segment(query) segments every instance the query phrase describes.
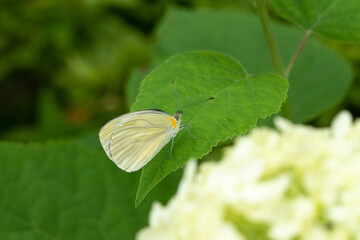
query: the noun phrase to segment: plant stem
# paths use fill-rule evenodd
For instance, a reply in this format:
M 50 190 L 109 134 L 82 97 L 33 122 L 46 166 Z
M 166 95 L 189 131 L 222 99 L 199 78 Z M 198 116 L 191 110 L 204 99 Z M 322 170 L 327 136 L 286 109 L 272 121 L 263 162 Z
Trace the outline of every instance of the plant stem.
M 270 25 L 270 21 L 268 13 L 266 7 L 266 0 L 256 0 L 256 4 L 257 6 L 258 12 L 262 26 L 269 51 L 273 67 L 276 73 L 286 78 L 285 71 L 283 66 L 278 48 L 276 42 L 275 37 Z M 292 119 L 289 101 L 290 101 L 289 97 L 288 95 L 287 101 L 283 104 L 282 109 L 282 116 L 290 120 Z
M 301 52 L 307 40 L 310 36 L 312 32 L 312 30 L 307 30 L 305 34 L 298 47 L 287 67 L 285 71 L 284 77 L 288 78 L 293 67 Z
M 256 0 L 256 4 L 257 6 L 258 12 L 262 26 L 267 44 L 272 62 L 273 67 L 276 73 L 282 76 L 286 76 L 284 74 L 284 69 L 279 52 L 273 32 L 270 25 L 270 21 L 268 13 L 266 7 L 266 0 Z

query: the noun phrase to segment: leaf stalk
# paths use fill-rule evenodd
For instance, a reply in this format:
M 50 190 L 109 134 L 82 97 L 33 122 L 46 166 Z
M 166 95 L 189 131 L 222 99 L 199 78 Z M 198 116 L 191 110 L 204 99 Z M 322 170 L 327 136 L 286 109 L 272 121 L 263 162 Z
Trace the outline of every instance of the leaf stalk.
M 256 4 L 258 12 L 262 26 L 269 51 L 273 67 L 275 72 L 280 75 L 284 77 L 284 68 L 281 59 L 277 44 L 275 38 L 274 34 L 271 28 L 270 21 L 266 6 L 266 0 L 256 0 Z
M 288 78 L 293 67 L 301 52 L 305 44 L 312 33 L 312 30 L 307 30 L 297 49 L 292 57 L 292 58 L 287 67 L 285 71 L 285 77 Z

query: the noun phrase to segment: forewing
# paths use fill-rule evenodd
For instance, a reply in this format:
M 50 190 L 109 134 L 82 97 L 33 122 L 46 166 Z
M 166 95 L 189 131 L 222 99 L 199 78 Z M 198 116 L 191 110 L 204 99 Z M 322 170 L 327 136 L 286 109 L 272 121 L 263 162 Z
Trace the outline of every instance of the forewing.
M 115 162 L 120 168 L 126 171 L 135 171 L 139 169 L 152 159 L 171 138 L 173 135 L 173 130 L 171 121 L 168 114 L 157 110 L 144 110 L 123 115 L 110 121 L 101 129 L 99 134 L 101 143 L 109 158 Z
M 122 140 L 118 141 L 112 141 L 110 147 L 112 156 L 112 160 L 122 169 L 129 172 L 136 171 L 142 167 L 154 157 L 169 141 L 173 135 L 171 130 L 164 130 L 155 132 L 154 129 L 145 129 L 143 135 L 134 135 L 132 134 L 128 135 L 124 143 L 122 143 Z

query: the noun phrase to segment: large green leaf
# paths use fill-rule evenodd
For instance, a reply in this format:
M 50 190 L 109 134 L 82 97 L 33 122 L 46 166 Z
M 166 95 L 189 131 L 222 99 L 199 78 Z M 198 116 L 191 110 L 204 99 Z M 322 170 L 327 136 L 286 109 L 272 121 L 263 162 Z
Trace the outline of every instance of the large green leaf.
M 159 185 L 158 189 L 152 192 L 149 201 L 144 202 L 139 208 L 135 209 L 133 200 L 138 183 L 139 174 L 129 174 L 119 170 L 107 157 L 105 153 L 88 147 L 68 143 L 36 144 L 25 145 L 5 143 L 0 143 L 0 239 L 25 239 L 29 240 L 54 239 L 90 239 L 117 239 L 132 240 L 139 229 L 147 224 L 147 216 L 151 202 L 155 199 L 163 201 L 168 199 L 175 191 L 179 176 L 176 175 Z
M 252 73 L 260 73 L 273 71 L 261 26 L 259 20 L 254 16 L 243 13 L 228 11 L 200 10 L 192 11 L 177 9 L 171 9 L 157 30 L 157 40 L 153 53 L 154 59 L 152 64 L 156 65 L 166 57 L 181 52 L 193 50 L 213 50 L 229 54 L 238 60 Z M 293 69 L 289 78 L 290 85 L 289 92 L 292 121 L 297 122 L 307 122 L 336 104 L 343 98 L 352 78 L 351 70 L 348 63 L 342 59 L 339 55 L 315 39 L 309 39 Z M 303 36 L 302 32 L 294 28 L 274 23 L 273 25 L 282 57 L 285 63 L 289 62 Z
M 136 200 L 137 205 L 155 185 L 169 173 L 184 166 L 190 158 L 200 158 L 206 154 L 221 141 L 225 141 L 235 135 L 244 133 L 256 124 L 257 118 L 263 118 L 279 111 L 282 103 L 286 98 L 288 84 L 286 79 L 274 74 L 248 75 L 239 62 L 230 56 L 214 52 L 199 51 L 179 54 L 169 58 L 149 74 L 142 82 L 139 95 L 132 107 L 132 111 L 154 108 L 160 109 L 172 114 L 176 111 L 176 99 L 171 80 L 174 81 L 178 92 L 180 108 L 197 101 L 214 96 L 215 99 L 185 109 L 183 113 L 183 120 L 191 124 L 190 130 L 198 139 L 193 138 L 186 130 L 180 131 L 175 139 L 171 158 L 169 159 L 170 143 L 165 147 L 144 167 L 141 178 Z
M 326 37 L 336 40 L 351 42 L 360 42 L 360 0 L 278 0 L 272 0 L 272 3 L 279 14 L 283 17 L 301 26 L 302 28 L 320 33 Z

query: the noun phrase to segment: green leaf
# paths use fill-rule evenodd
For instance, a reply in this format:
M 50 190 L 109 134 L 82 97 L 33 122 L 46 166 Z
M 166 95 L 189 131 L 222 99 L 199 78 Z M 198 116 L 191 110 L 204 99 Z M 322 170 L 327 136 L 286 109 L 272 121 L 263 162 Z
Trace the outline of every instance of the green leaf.
M 203 49 L 223 52 L 229 54 L 237 59 L 247 68 L 248 72 L 255 73 L 271 72 L 272 68 L 260 22 L 255 16 L 230 11 L 208 10 L 189 11 L 175 8 L 170 10 L 166 15 L 162 24 L 158 27 L 157 34 L 158 41 L 154 47 L 154 64 L 167 57 L 180 52 Z M 305 122 L 313 119 L 342 100 L 351 82 L 352 74 L 349 64 L 336 53 L 320 42 L 315 39 L 309 39 L 294 67 L 289 78 L 290 85 L 289 93 L 291 113 L 293 122 Z M 274 23 L 273 27 L 284 63 L 289 62 L 303 36 L 302 31 L 283 25 Z
M 134 69 L 131 74 L 126 85 L 126 90 L 125 92 L 128 109 L 135 101 L 139 90 L 141 80 L 145 77 L 148 72 L 147 70 L 138 68 L 140 69 Z
M 184 166 L 190 158 L 201 158 L 220 142 L 244 133 L 256 124 L 257 118 L 263 118 L 279 111 L 282 103 L 285 100 L 288 86 L 287 80 L 274 74 L 248 75 L 240 63 L 230 56 L 214 52 L 199 51 L 185 53 L 172 56 L 150 73 L 142 82 L 139 95 L 132 107 L 132 111 L 155 108 L 163 110 L 171 114 L 176 112 L 176 98 L 171 82 L 174 81 L 178 92 L 180 108 L 190 104 L 214 96 L 214 100 L 198 104 L 184 110 L 182 119 L 191 125 L 192 134 L 200 139 L 195 139 L 185 130 L 180 131 L 175 139 L 171 158 L 169 159 L 170 144 L 163 148 L 143 169 L 136 199 L 137 206 L 152 188 L 169 173 Z
M 135 234 L 139 229 L 147 224 L 147 217 L 151 202 L 155 199 L 165 202 L 174 192 L 179 179 L 178 173 L 164 182 L 152 193 L 151 198 L 135 210 L 133 201 L 138 181 L 139 174 L 129 174 L 119 170 L 107 157 L 102 150 L 98 151 L 91 148 L 70 143 L 32 144 L 27 145 L 6 143 L 0 143 L 0 232 L 0 239 L 26 239 L 30 240 L 49 239 L 92 239 L 96 240 L 103 239 L 134 239 Z
M 271 0 L 272 3 L 277 11 L 281 16 L 294 23 L 300 25 L 303 29 L 314 31 L 324 36 L 334 40 L 350 42 L 360 42 L 360 0 L 278 0 Z

